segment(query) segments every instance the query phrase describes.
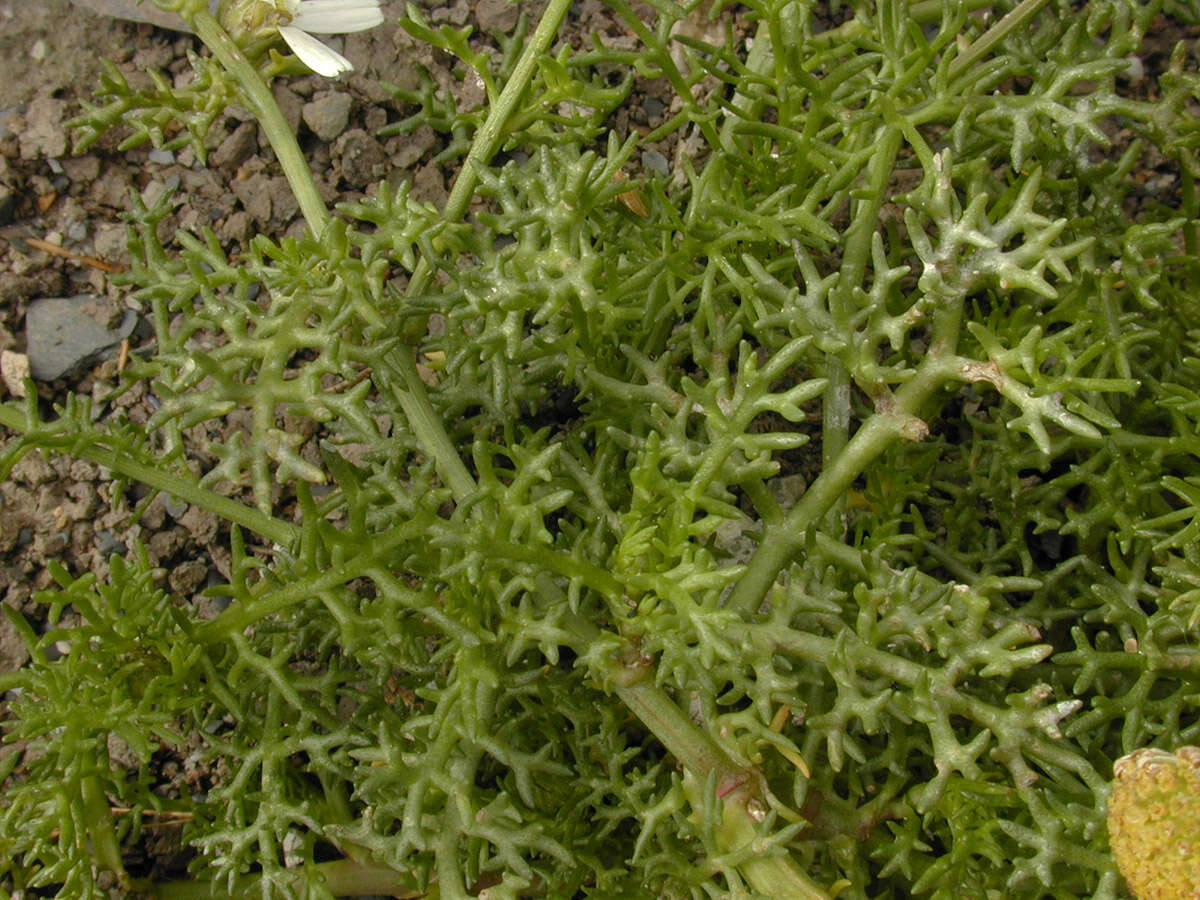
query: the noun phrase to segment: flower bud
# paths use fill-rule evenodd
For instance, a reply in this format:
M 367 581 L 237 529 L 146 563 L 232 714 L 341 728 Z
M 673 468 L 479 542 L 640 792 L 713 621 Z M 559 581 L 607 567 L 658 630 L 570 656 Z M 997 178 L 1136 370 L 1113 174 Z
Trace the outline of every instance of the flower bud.
M 1151 748 L 1139 749 L 1121 758 L 1114 764 L 1114 782 L 1108 805 L 1107 824 L 1113 856 L 1131 891 L 1138 900 L 1189 900 L 1200 897 L 1200 748 L 1185 745 L 1173 753 Z

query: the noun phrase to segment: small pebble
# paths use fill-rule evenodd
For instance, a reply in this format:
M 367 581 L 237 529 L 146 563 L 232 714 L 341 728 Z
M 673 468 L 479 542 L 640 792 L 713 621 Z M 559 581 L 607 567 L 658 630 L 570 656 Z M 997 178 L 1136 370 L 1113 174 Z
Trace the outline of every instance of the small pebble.
M 29 376 L 30 369 L 28 357 L 24 354 L 15 352 L 7 349 L 0 352 L 0 378 L 11 395 L 20 398 L 25 397 L 25 388 L 24 379 Z
M 189 504 L 174 497 L 168 494 L 162 494 L 160 502 L 168 515 L 177 520 L 183 516 L 189 508 Z
M 41 381 L 50 381 L 73 374 L 97 360 L 114 354 L 122 339 L 130 335 L 137 323 L 137 314 L 127 310 L 115 328 L 109 327 L 106 303 L 101 298 L 91 295 L 78 295 L 70 298 L 41 298 L 30 303 L 26 316 L 26 344 L 32 378 Z
M 655 150 L 645 150 L 642 154 L 642 164 L 645 169 L 654 173 L 665 176 L 669 174 L 670 168 L 668 159 L 661 153 Z
M 169 165 L 175 163 L 175 155 L 173 151 L 165 149 L 156 148 L 149 152 L 148 157 L 150 162 L 163 165 Z
M 317 137 L 323 140 L 330 141 L 342 134 L 347 126 L 352 105 L 352 98 L 344 92 L 328 92 L 322 94 L 303 106 L 302 111 L 303 120 Z
M 97 540 L 96 549 L 102 556 L 106 558 L 114 554 L 123 555 L 127 552 L 127 548 L 123 541 L 119 540 L 110 529 L 102 529 L 95 532 L 95 536 Z

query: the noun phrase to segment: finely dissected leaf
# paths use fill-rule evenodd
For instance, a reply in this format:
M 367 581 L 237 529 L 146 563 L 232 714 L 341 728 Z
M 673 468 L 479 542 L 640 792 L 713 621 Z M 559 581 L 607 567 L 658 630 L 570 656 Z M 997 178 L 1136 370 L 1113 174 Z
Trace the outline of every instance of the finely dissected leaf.
M 403 26 L 483 83 L 486 105 L 463 111 L 424 74 L 392 131 L 428 126 L 447 136 L 443 158 L 465 160 L 444 211 L 387 182 L 331 217 L 306 211 L 316 236 L 257 239 L 232 256 L 209 234 L 158 234 L 174 199 L 132 209 L 130 286 L 154 322 L 157 351 L 132 369 L 162 404 L 144 428 L 75 397 L 50 415 L 34 401 L 0 407 L 0 421 L 19 432 L 0 460 L 4 471 L 33 449 L 80 454 L 233 521 L 228 583 L 209 588 L 224 610 L 211 619 L 161 591 L 144 558 L 115 562 L 107 584 L 57 571 L 43 632 L 13 612 L 34 661 L 0 684 L 20 692 L 5 730 L 33 751 L 1 757 L 0 879 L 67 897 L 98 896 L 107 880 L 167 897 L 184 885 L 135 883 L 127 861 L 155 817 L 174 816 L 193 856 L 189 891 L 285 898 L 376 892 L 449 897 L 1118 897 L 1103 817 L 1114 760 L 1135 749 L 1199 743 L 1200 308 L 1196 300 L 1196 116 L 1200 80 L 1182 43 L 1152 86 L 1127 77 L 1159 15 L 1192 17 L 1187 3 L 1000 4 L 976 15 L 964 3 L 857 2 L 832 10 L 791 0 L 720 10 L 738 27 L 710 30 L 698 4 L 611 2 L 628 34 L 543 51 L 565 4 L 487 45 L 469 28 L 434 28 L 412 8 Z M 181 117 L 198 141 L 211 113 L 280 71 L 260 47 L 240 69 L 219 46 L 196 66 L 207 100 L 189 89 L 137 93 L 110 77 L 80 126 L 87 141 L 126 111 L 135 141 Z M 606 129 L 637 77 L 661 78 L 677 94 L 662 125 L 645 137 Z M 639 168 L 647 142 L 678 141 L 667 171 Z M 1175 180 L 1156 203 L 1134 187 L 1155 166 Z M 125 769 L 109 756 L 118 738 L 137 763 Z M 170 779 L 157 754 L 180 760 L 187 777 Z

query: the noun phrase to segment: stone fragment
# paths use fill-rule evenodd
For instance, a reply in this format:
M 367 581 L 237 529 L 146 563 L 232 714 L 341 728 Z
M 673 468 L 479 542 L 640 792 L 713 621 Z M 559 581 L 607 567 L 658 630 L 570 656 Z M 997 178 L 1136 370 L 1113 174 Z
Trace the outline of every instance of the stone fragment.
M 148 0 L 140 3 L 136 0 L 72 0 L 75 4 L 88 9 L 98 14 L 110 16 L 136 22 L 146 23 L 178 31 L 191 31 L 177 13 L 163 11 Z M 210 7 L 214 12 L 220 0 L 210 0 Z
M 223 241 L 231 241 L 239 245 L 246 244 L 253 232 L 251 219 L 248 213 L 243 210 L 238 210 L 226 217 L 217 227 L 216 232 L 219 239 Z
M 44 298 L 31 302 L 26 315 L 26 345 L 32 377 L 36 380 L 49 381 L 69 376 L 101 359 L 114 355 L 121 341 L 131 335 L 138 319 L 134 312 L 126 310 L 115 325 L 111 324 L 112 309 L 105 299 L 89 294 L 70 297 Z
M 440 208 L 445 204 L 448 195 L 446 190 L 444 178 L 437 164 L 430 162 L 416 171 L 413 178 L 413 184 L 411 194 L 412 198 L 420 202 L 430 203 Z
M 61 160 L 62 166 L 66 175 L 71 182 L 89 185 L 98 179 L 101 171 L 101 161 L 96 155 L 88 155 L 79 157 L 68 157 Z
M 271 196 L 268 177 L 260 172 L 248 178 L 233 182 L 232 187 L 233 192 L 241 202 L 245 211 L 259 224 L 266 224 L 271 219 Z
M 352 105 L 352 99 L 348 94 L 338 91 L 331 91 L 317 95 L 312 101 L 304 105 L 302 111 L 303 120 L 317 137 L 323 140 L 330 141 L 341 135 L 347 126 Z
M 0 615 L 0 673 L 17 672 L 29 660 L 29 652 L 27 647 L 16 627 L 6 615 Z
M 272 220 L 279 225 L 287 225 L 299 212 L 299 204 L 285 176 L 278 176 L 270 179 L 268 186 L 270 196 Z
M 18 398 L 24 398 L 26 394 L 24 380 L 29 375 L 30 365 L 27 355 L 7 350 L 0 351 L 0 378 L 11 395 Z
M 128 174 L 118 166 L 113 165 L 104 169 L 102 173 L 91 182 L 89 192 L 93 201 L 98 204 L 115 209 L 125 210 L 129 203 L 133 186 Z
M 8 106 L 0 110 L 0 140 L 5 140 L 17 136 L 24 127 L 24 120 L 21 106 Z
M 437 143 L 437 135 L 428 124 L 423 124 L 409 134 L 399 135 L 390 139 L 388 146 L 392 150 L 391 165 L 397 169 L 408 169 L 433 150 Z
M 117 263 L 121 261 L 125 254 L 127 235 L 126 225 L 110 222 L 96 223 L 92 239 L 93 254 L 99 258 L 111 263 Z
M 497 32 L 508 34 L 514 27 L 518 19 L 519 11 L 517 4 L 511 0 L 480 0 L 475 6 L 474 13 L 480 30 L 486 33 Z
M 348 131 L 334 143 L 334 154 L 340 159 L 342 178 L 353 188 L 362 188 L 383 176 L 386 157 L 383 147 L 376 139 L 361 128 Z
M 31 102 L 25 114 L 25 126 L 18 137 L 21 158 L 27 160 L 59 157 L 66 154 L 68 144 L 66 132 L 62 124 L 65 117 L 67 105 L 65 101 L 42 95 Z
M 272 92 L 276 101 L 279 106 L 293 133 L 297 133 L 302 119 L 303 99 L 287 85 L 281 82 L 275 82 L 272 86 Z
M 244 122 L 223 140 L 215 152 L 211 155 L 210 162 L 214 167 L 226 169 L 231 171 L 235 169 L 257 151 L 257 124 L 252 122 Z

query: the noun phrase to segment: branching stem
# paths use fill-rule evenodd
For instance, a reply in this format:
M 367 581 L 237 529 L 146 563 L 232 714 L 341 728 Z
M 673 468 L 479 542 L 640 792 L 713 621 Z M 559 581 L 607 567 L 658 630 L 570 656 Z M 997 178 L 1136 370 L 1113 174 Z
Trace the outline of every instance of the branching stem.
M 729 607 L 750 615 L 758 610 L 779 573 L 804 546 L 808 533 L 826 514 L 865 469 L 898 440 L 921 440 L 928 428 L 918 415 L 925 402 L 944 384 L 961 370 L 955 361 L 953 348 L 961 312 L 960 302 L 955 308 L 946 310 L 935 320 L 933 345 L 912 379 L 897 392 L 876 399 L 877 410 L 858 430 L 832 465 L 825 468 L 779 525 L 769 529 L 729 599 Z
M 486 167 L 499 148 L 506 124 L 516 112 L 536 68 L 538 59 L 548 51 L 571 4 L 571 0 L 551 0 L 496 102 L 491 108 L 484 124 L 475 135 L 471 147 L 451 191 L 442 215 L 448 223 L 462 219 L 474 194 L 480 168 Z M 423 448 L 436 460 L 439 472 L 456 499 L 461 501 L 474 492 L 475 482 L 458 453 L 429 398 L 427 388 L 420 378 L 412 350 L 406 347 L 391 352 L 386 358 L 390 368 L 400 376 L 398 381 L 391 381 L 389 386 Z M 434 271 L 428 259 L 421 257 L 406 288 L 410 295 L 418 295 L 427 288 Z
M 96 442 L 81 442 L 77 440 L 63 446 L 63 450 L 78 458 L 94 462 L 129 480 L 136 481 L 214 513 L 220 517 L 281 545 L 290 546 L 298 539 L 299 531 L 294 525 L 275 518 L 237 501 L 202 488 L 193 482 L 132 458 L 119 449 Z M 27 434 L 32 430 L 29 421 L 12 406 L 0 406 L 0 424 L 18 433 Z
M 962 74 L 1003 42 L 1009 35 L 1023 27 L 1045 4 L 1048 0 L 1024 0 L 952 61 L 949 72 L 952 79 Z
M 344 859 L 316 864 L 312 866 L 320 875 L 326 887 L 333 896 L 370 894 L 390 896 L 397 899 L 437 896 L 418 888 L 415 878 L 386 866 Z M 237 880 L 231 887 L 203 880 L 156 883 L 149 882 L 138 885 L 139 891 L 162 900 L 223 900 L 253 900 L 264 896 L 264 885 L 261 875 L 250 875 Z M 297 871 L 295 880 L 298 889 L 304 884 L 305 871 Z

